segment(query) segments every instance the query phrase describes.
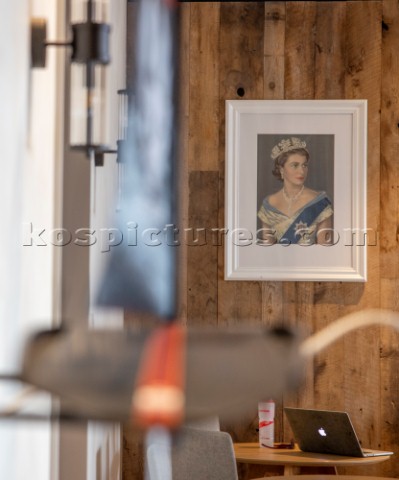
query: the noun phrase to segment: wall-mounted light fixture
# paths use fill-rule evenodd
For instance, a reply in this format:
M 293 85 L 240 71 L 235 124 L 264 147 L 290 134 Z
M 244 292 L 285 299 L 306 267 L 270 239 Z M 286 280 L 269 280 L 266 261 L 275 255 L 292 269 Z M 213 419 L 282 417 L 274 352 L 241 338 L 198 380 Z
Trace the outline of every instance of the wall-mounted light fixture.
M 31 23 L 31 68 L 43 68 L 46 64 L 46 51 L 49 46 L 71 48 L 71 61 L 72 67 L 77 67 L 78 71 L 71 71 L 71 75 L 80 77 L 83 70 L 85 92 L 83 98 L 78 97 L 84 104 L 84 121 L 74 128 L 70 128 L 72 134 L 79 140 L 71 143 L 71 149 L 84 152 L 88 158 L 93 158 L 96 166 L 103 165 L 104 153 L 117 153 L 120 162 L 122 146 L 118 140 L 117 149 L 113 149 L 109 146 L 102 144 L 99 140 L 101 128 L 95 123 L 99 121 L 95 114 L 96 104 L 94 92 L 98 75 L 97 68 L 105 66 L 110 62 L 109 47 L 110 25 L 94 21 L 94 5 L 93 0 L 88 0 L 87 5 L 86 21 L 71 24 L 71 30 L 72 36 L 71 40 L 61 41 L 47 41 L 47 23 L 45 19 L 39 18 L 34 18 Z M 117 92 L 122 98 L 121 103 L 125 102 L 126 91 Z M 125 137 L 120 137 L 122 142 Z M 71 125 L 73 120 L 71 117 Z
M 116 143 L 116 149 L 108 148 L 104 146 L 102 149 L 99 149 L 94 152 L 96 166 L 103 166 L 105 154 L 117 154 L 116 160 L 119 165 L 120 176 L 122 169 L 121 164 L 123 163 L 124 159 L 126 144 L 126 140 L 128 125 L 129 106 L 131 99 L 130 97 L 131 93 L 128 89 L 121 89 L 117 91 L 119 101 L 118 114 L 118 139 Z

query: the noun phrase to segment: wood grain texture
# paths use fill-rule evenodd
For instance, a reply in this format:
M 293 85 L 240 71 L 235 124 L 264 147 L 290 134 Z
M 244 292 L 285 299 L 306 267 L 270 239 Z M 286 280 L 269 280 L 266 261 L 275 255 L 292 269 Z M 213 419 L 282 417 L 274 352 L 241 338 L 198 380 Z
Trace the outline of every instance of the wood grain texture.
M 144 455 L 143 447 L 144 439 L 142 434 L 125 426 L 123 432 L 123 444 L 122 467 L 122 476 L 123 480 L 140 480 L 144 478 Z
M 399 220 L 399 167 L 397 159 L 399 152 L 399 86 L 397 81 L 399 70 L 399 59 L 395 48 L 399 41 L 399 8 L 397 2 L 388 1 L 383 1 L 383 21 L 382 26 L 383 38 L 382 65 L 383 73 L 382 77 L 381 122 L 381 136 L 383 140 L 381 147 L 381 219 L 380 234 L 381 256 L 381 276 L 385 279 L 393 279 L 398 278 L 399 272 L 398 240 L 399 232 L 398 228 Z
M 313 2 L 286 2 L 285 59 L 285 98 L 294 100 L 301 99 L 313 99 L 315 91 L 314 71 L 315 67 L 315 40 L 317 7 Z M 312 282 L 284 282 L 283 287 L 283 315 L 284 321 L 288 327 L 310 334 L 314 332 L 313 317 L 313 305 L 314 287 Z M 314 405 L 314 372 L 313 365 L 310 361 L 306 368 L 305 376 L 302 386 L 297 392 L 284 395 L 283 400 L 284 406 L 308 407 Z M 284 439 L 292 439 L 292 433 L 287 422 L 283 416 Z
M 218 293 L 217 270 L 218 247 L 211 231 L 217 225 L 218 217 L 218 172 L 201 171 L 189 173 L 189 181 L 188 226 L 191 229 L 186 238 L 187 248 L 187 324 L 192 325 L 200 325 L 204 326 L 217 325 L 217 311 Z
M 219 130 L 219 225 L 224 225 L 225 146 L 225 101 L 229 99 L 255 99 L 262 98 L 264 85 L 263 75 L 264 67 L 264 27 L 265 7 L 263 3 L 231 2 L 233 3 L 221 3 L 220 20 L 220 45 L 219 68 L 220 119 Z M 219 246 L 218 259 L 218 325 L 223 326 L 258 324 L 262 323 L 262 288 L 260 282 L 241 282 L 224 280 L 224 248 Z M 253 420 L 249 426 L 239 421 L 233 425 L 220 425 L 225 429 L 235 438 L 245 438 L 246 442 L 257 438 L 256 428 L 258 423 L 257 412 L 254 412 Z M 239 466 L 240 479 L 255 478 L 260 472 L 251 466 Z
M 317 3 L 315 41 L 315 69 L 314 73 L 315 89 L 314 99 L 343 99 L 345 92 L 345 70 L 344 66 L 345 58 L 345 34 L 347 27 L 346 4 L 337 2 Z
M 399 151 L 399 91 L 397 79 L 399 72 L 399 60 L 395 50 L 399 40 L 399 3 L 383 0 L 382 34 L 382 67 L 381 130 L 381 205 L 380 239 L 381 251 L 380 259 L 381 265 L 381 307 L 399 312 L 399 254 L 398 235 L 399 213 L 398 209 L 399 171 L 397 159 Z M 393 451 L 399 451 L 399 336 L 387 328 L 381 328 L 380 364 L 381 372 L 381 386 L 380 390 L 381 400 L 381 446 L 389 445 Z M 387 465 L 383 465 L 381 471 L 384 476 L 399 476 L 399 465 L 397 461 Z
M 218 2 L 208 2 L 204 4 L 191 3 L 190 34 L 189 82 L 190 86 L 189 147 L 188 165 L 189 170 L 218 170 L 219 117 L 218 113 L 219 101 L 218 59 L 219 53 L 219 14 L 220 6 Z
M 346 61 L 345 92 L 346 98 L 366 98 L 368 102 L 368 196 L 368 227 L 377 229 L 379 220 L 380 176 L 380 136 L 381 72 L 381 32 L 382 10 L 380 2 L 353 2 L 347 4 Z M 379 347 L 379 329 L 374 327 L 357 331 L 345 337 L 345 374 L 344 395 L 346 409 L 350 414 L 359 436 L 364 446 L 377 448 L 380 443 L 382 425 L 380 415 L 380 391 L 376 387 L 380 382 Z M 345 289 L 345 312 L 380 306 L 379 246 L 368 248 L 368 280 L 366 284 L 348 284 Z M 370 468 L 370 473 L 375 474 L 379 467 Z
M 385 449 L 387 445 L 394 452 L 399 452 L 399 341 L 399 335 L 390 328 L 382 327 L 381 332 L 380 362 L 381 376 L 380 394 L 381 398 L 380 416 L 381 430 L 380 448 Z M 381 307 L 399 312 L 399 278 L 394 279 L 381 279 Z M 381 469 L 378 473 L 385 476 L 390 476 L 399 477 L 399 463 L 395 460 L 386 465 L 382 465 Z
M 224 110 L 224 99 L 257 99 L 262 96 L 263 84 L 263 54 L 264 6 L 263 2 L 235 2 L 220 3 L 220 58 L 219 62 L 220 100 Z M 244 89 L 241 95 L 239 89 Z
M 265 7 L 264 47 L 264 99 L 284 99 L 284 79 L 285 57 L 285 4 L 278 2 L 266 2 Z
M 314 287 L 313 282 L 285 282 L 283 285 L 283 316 L 285 324 L 290 328 L 302 335 L 309 335 L 314 332 L 313 317 L 313 309 Z M 283 400 L 284 406 L 307 408 L 314 406 L 314 369 L 312 361 L 307 363 L 304 379 L 300 388 L 295 392 L 283 395 Z M 290 441 L 292 437 L 292 433 L 287 422 L 283 418 L 284 438 L 286 441 Z
M 317 3 L 315 42 L 315 99 L 345 99 L 345 59 L 347 18 L 346 4 L 337 2 L 331 3 Z M 345 349 L 343 342 L 337 342 L 316 357 L 314 361 L 314 403 L 319 408 L 344 410 L 345 406 L 342 391 L 345 379 L 344 371 L 341 367 Z M 314 286 L 314 326 L 315 332 L 327 326 L 334 320 L 344 314 L 344 309 L 341 305 L 346 286 L 340 282 L 317 282 Z
M 277 2 L 265 2 L 265 9 L 264 36 L 264 64 L 263 77 L 264 79 L 263 98 L 269 100 L 280 100 L 284 99 L 285 65 L 285 41 L 286 19 L 286 10 L 285 3 Z M 262 324 L 270 328 L 283 324 L 283 286 L 282 282 L 261 282 L 262 294 Z M 283 423 L 284 419 L 283 410 L 283 397 L 275 398 L 275 441 L 283 441 Z M 254 466 L 251 466 L 250 475 L 255 476 Z
M 220 3 L 220 45 L 219 68 L 220 115 L 219 134 L 219 225 L 224 225 L 224 193 L 225 119 L 225 100 L 242 98 L 246 99 L 261 98 L 263 94 L 263 47 L 264 25 L 264 3 L 253 3 L 239 2 L 237 3 Z M 260 282 L 236 282 L 224 280 L 224 248 L 219 246 L 218 259 L 218 324 L 226 326 L 244 323 L 260 324 L 262 315 L 261 288 Z
M 285 24 L 285 4 L 278 2 L 266 2 L 265 7 L 264 38 L 264 64 L 263 77 L 264 79 L 263 98 L 269 100 L 277 99 L 282 100 L 284 97 L 284 84 Z M 273 326 L 281 323 L 283 318 L 282 297 L 282 282 L 262 282 L 262 323 L 266 326 Z M 280 411 L 277 418 L 281 416 Z
M 179 59 L 179 78 L 178 82 L 179 90 L 179 132 L 178 130 L 179 164 L 178 172 L 179 178 L 178 197 L 179 221 L 178 228 L 181 233 L 188 224 L 188 201 L 189 195 L 188 174 L 189 138 L 190 87 L 190 38 L 191 4 L 183 4 L 180 6 Z M 187 245 L 183 241 L 179 248 L 178 261 L 178 275 L 179 317 L 183 323 L 187 323 Z
M 315 2 L 286 2 L 286 27 L 285 50 L 285 99 L 313 99 L 315 91 L 314 78 L 315 50 L 315 26 L 316 22 L 317 6 Z
M 225 282 L 224 277 L 224 247 L 188 247 L 186 259 L 187 279 L 186 291 L 188 324 L 228 326 L 233 325 L 263 324 L 267 327 L 283 323 L 307 335 L 328 325 L 341 315 L 366 308 L 383 307 L 399 311 L 399 282 L 398 219 L 399 169 L 397 158 L 399 151 L 399 62 L 397 52 L 399 41 L 399 3 L 392 0 L 357 1 L 343 2 L 194 2 L 185 4 L 183 14 L 181 82 L 185 101 L 181 128 L 186 175 L 182 187 L 186 200 L 186 226 L 210 228 L 224 226 L 225 99 L 368 99 L 368 226 L 380 232 L 378 245 L 368 248 L 368 283 L 313 282 Z M 309 363 L 302 388 L 294 394 L 277 400 L 276 438 L 289 440 L 292 434 L 283 420 L 282 405 L 290 405 L 348 410 L 364 446 L 399 451 L 399 337 L 389 329 L 376 327 L 359 330 L 338 341 Z M 250 421 L 224 425 L 236 441 L 257 441 L 257 411 Z M 340 473 L 399 477 L 398 461 L 390 461 L 365 469 L 340 469 Z M 239 465 L 240 480 L 278 473 L 274 469 Z M 135 325 L 140 321 L 134 316 L 129 316 Z

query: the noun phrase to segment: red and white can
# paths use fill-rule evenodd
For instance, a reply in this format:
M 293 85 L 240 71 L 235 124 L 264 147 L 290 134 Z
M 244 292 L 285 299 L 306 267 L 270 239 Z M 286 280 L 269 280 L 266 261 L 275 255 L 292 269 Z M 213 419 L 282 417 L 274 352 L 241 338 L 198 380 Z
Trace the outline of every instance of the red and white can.
M 275 402 L 272 400 L 265 402 L 259 402 L 258 406 L 259 424 L 259 440 L 260 446 L 269 447 L 274 448 L 274 428 L 275 406 Z

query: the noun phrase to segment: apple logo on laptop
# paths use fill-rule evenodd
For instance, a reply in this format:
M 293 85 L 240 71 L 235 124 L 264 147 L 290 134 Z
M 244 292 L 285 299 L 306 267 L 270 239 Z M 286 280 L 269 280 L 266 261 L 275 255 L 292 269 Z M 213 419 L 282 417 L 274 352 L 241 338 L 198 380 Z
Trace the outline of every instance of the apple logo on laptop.
M 327 435 L 327 434 L 324 428 L 322 427 L 318 429 L 318 434 L 319 432 L 320 436 L 326 437 Z

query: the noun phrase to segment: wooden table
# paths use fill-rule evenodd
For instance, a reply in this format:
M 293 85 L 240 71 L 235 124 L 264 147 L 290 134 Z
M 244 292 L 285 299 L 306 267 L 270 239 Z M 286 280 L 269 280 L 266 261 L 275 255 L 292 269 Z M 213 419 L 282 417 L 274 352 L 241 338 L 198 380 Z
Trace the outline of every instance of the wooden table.
M 337 474 L 336 467 L 363 466 L 378 463 L 388 460 L 392 456 L 380 456 L 363 458 L 323 454 L 303 452 L 296 446 L 294 449 L 274 449 L 263 447 L 259 447 L 259 443 L 235 443 L 234 446 L 236 461 L 240 463 L 244 463 L 270 465 L 279 465 L 284 467 L 284 476 L 299 474 L 302 467 L 318 467 L 320 472 L 321 466 L 323 472 L 328 473 Z M 305 475 L 301 478 L 305 479 Z

